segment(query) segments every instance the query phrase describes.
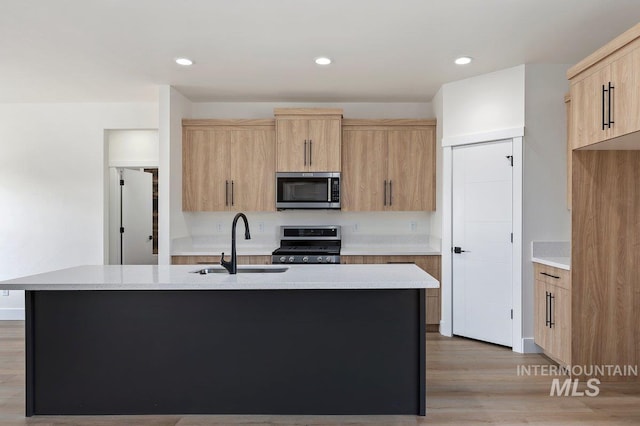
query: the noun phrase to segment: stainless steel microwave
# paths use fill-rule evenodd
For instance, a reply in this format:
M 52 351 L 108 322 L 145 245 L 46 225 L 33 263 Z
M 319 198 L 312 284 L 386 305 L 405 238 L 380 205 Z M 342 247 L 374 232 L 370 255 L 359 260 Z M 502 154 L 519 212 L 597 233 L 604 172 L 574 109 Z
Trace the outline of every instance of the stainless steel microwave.
M 276 172 L 276 207 L 278 210 L 289 209 L 340 209 L 340 172 Z

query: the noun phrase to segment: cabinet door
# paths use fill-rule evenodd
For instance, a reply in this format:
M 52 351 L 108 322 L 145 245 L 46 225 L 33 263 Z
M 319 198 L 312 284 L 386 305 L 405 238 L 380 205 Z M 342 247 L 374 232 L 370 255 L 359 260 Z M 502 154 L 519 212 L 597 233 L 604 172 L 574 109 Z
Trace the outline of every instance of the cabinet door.
M 640 49 L 636 49 L 630 53 L 615 61 L 611 65 L 611 80 L 614 87 L 612 100 L 613 104 L 612 111 L 612 119 L 614 122 L 611 128 L 611 137 L 616 137 L 640 130 Z
M 547 321 L 549 313 L 549 309 L 547 293 L 547 284 L 538 280 L 534 280 L 534 339 L 535 343 L 546 351 L 550 349 L 549 344 L 549 328 L 546 321 Z
M 574 144 L 573 149 L 590 145 L 608 139 L 611 133 L 607 126 L 603 130 L 603 112 L 605 121 L 608 117 L 608 99 L 605 94 L 604 99 L 605 103 L 603 111 L 603 85 L 607 86 L 610 81 L 610 67 L 606 66 L 571 86 L 570 91 L 571 95 L 572 123 L 572 139 Z
M 559 287 L 547 284 L 549 291 L 553 296 L 551 300 L 551 318 L 553 322 L 551 333 L 550 352 L 557 360 L 567 364 L 571 363 L 571 308 L 570 291 Z
M 388 166 L 389 188 L 389 210 L 398 211 L 418 211 L 435 209 L 435 139 L 433 130 L 394 130 L 388 132 Z
M 222 211 L 227 209 L 228 199 L 228 186 L 225 180 L 228 180 L 230 152 L 230 135 L 228 131 L 197 130 L 185 130 L 183 141 L 183 211 Z
M 341 171 L 341 121 L 338 119 L 308 119 L 308 152 L 307 163 L 309 171 L 336 172 Z
M 308 119 L 290 119 L 276 119 L 276 126 L 277 152 L 277 171 L 284 172 L 295 172 L 306 171 L 308 168 Z
M 232 184 L 230 191 L 230 201 L 231 209 L 235 211 L 275 211 L 275 135 L 273 131 L 267 130 L 241 130 L 231 132 L 231 167 L 230 176 Z
M 342 153 L 344 170 L 341 175 L 341 207 L 343 211 L 381 211 L 385 209 L 385 190 L 384 183 L 386 179 L 386 164 L 387 152 L 386 131 L 378 130 L 351 130 L 343 132 Z

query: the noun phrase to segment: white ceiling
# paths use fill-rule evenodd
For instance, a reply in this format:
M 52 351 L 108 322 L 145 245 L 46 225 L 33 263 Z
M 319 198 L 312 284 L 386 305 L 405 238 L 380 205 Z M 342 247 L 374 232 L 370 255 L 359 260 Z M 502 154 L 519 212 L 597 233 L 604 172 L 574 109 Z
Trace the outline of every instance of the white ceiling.
M 574 63 L 640 21 L 640 0 L 137 0 L 0 0 L 0 102 L 157 101 L 157 85 L 172 85 L 194 101 L 429 102 L 441 84 L 525 63 Z M 473 56 L 476 61 L 465 67 L 455 66 L 452 59 L 461 54 Z M 318 67 L 312 60 L 319 55 L 329 55 L 335 62 L 327 67 Z M 183 56 L 196 62 L 190 69 L 175 65 L 174 58 Z

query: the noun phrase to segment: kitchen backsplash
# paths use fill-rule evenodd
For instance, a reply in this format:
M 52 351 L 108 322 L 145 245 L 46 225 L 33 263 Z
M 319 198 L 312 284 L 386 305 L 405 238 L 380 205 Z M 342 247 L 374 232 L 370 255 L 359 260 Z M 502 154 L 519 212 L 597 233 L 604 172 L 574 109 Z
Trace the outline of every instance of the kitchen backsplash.
M 366 244 L 386 240 L 390 237 L 400 238 L 408 244 L 428 244 L 431 225 L 431 212 L 369 212 L 311 211 L 290 210 L 278 212 L 247 212 L 252 238 L 252 244 L 259 245 L 276 245 L 279 241 L 279 226 L 284 225 L 342 225 L 343 241 L 350 244 Z M 200 212 L 198 213 L 184 213 L 188 229 L 194 245 L 210 245 L 211 241 L 230 236 L 231 226 L 235 212 Z

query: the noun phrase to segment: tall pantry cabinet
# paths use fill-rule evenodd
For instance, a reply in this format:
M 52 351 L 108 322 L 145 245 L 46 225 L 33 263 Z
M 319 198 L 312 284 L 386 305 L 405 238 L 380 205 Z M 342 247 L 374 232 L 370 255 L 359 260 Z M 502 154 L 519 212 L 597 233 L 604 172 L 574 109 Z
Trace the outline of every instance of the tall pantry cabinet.
M 640 112 L 640 23 L 570 69 L 567 74 L 570 81 L 570 126 L 572 192 L 571 285 L 571 364 L 591 366 L 611 365 L 624 366 L 640 364 Z M 598 378 L 603 381 L 640 381 L 638 376 L 607 375 Z

